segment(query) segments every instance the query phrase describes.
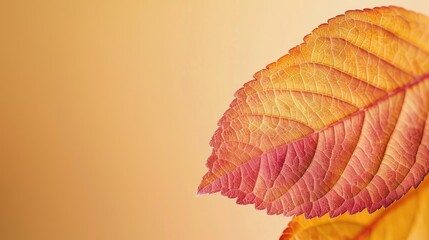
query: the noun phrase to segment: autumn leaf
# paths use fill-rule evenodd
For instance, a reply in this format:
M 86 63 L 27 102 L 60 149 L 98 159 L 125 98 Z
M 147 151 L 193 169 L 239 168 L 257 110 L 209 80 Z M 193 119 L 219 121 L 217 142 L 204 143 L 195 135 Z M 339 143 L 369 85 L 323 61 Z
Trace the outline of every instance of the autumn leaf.
M 417 190 L 412 190 L 404 197 L 390 206 L 389 208 L 381 209 L 371 214 L 363 212 L 352 215 L 345 214 L 335 218 L 331 218 L 326 216 L 309 220 L 302 216 L 296 217 L 290 222 L 288 227 L 279 240 L 310 239 L 327 240 L 368 239 L 398 240 L 409 239 L 429 239 L 429 228 L 426 226 L 429 221 L 429 179 L 426 179 Z
M 322 24 L 304 39 L 304 43 L 290 50 L 288 54 L 255 75 L 255 79 L 247 83 L 235 94 L 236 98 L 220 120 L 216 131 L 211 141 L 213 151 L 207 162 L 208 171 L 203 178 L 198 190 L 199 194 L 219 192 L 223 195 L 237 199 L 237 204 L 254 204 L 257 209 L 266 209 L 268 214 L 304 215 L 308 218 L 329 214 L 334 217 L 347 211 L 352 214 L 367 209 L 372 212 L 399 199 L 412 187 L 417 187 L 429 170 L 429 63 L 429 17 L 397 7 L 383 7 L 358 11 L 349 11 Z

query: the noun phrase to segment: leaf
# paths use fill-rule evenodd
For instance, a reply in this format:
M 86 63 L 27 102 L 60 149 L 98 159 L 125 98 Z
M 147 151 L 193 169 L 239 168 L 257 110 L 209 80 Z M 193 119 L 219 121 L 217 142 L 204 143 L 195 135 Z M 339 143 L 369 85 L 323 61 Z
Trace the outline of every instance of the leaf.
M 295 218 L 290 222 L 288 227 L 279 240 L 308 239 L 331 240 L 354 239 L 381 239 L 385 240 L 420 239 L 429 239 L 429 229 L 427 226 L 429 219 L 429 210 L 428 206 L 429 198 L 429 179 L 427 178 L 417 190 L 410 191 L 407 195 L 396 202 L 386 209 L 381 209 L 371 214 L 363 212 L 353 215 L 345 214 L 335 218 L 331 218 L 325 214 L 325 217 L 308 220 L 301 216 Z
M 255 75 L 255 80 L 248 82 L 235 94 L 236 98 L 220 120 L 210 144 L 214 148 L 207 162 L 208 171 L 203 178 L 198 190 L 199 194 L 219 192 L 223 195 L 237 199 L 237 204 L 255 204 L 257 209 L 266 209 L 268 214 L 304 215 L 309 218 L 329 214 L 334 217 L 347 211 L 353 214 L 367 209 L 371 212 L 388 205 L 402 196 L 412 187 L 417 187 L 429 170 L 429 64 L 429 17 L 397 7 L 383 7 L 358 11 L 349 11 L 322 24 L 304 39 L 304 43 L 290 50 L 288 54 Z

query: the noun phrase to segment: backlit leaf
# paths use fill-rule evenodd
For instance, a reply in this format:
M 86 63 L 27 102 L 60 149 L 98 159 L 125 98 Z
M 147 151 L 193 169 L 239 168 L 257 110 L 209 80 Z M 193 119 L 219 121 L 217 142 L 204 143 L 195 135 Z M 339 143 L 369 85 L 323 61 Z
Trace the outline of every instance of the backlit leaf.
M 284 232 L 279 240 L 297 240 L 302 239 L 325 240 L 375 239 L 392 240 L 404 240 L 402 239 L 424 240 L 429 239 L 429 230 L 428 226 L 429 218 L 429 179 L 426 179 L 417 190 L 412 190 L 405 196 L 393 204 L 388 208 L 379 210 L 371 214 L 363 212 L 352 215 L 345 214 L 335 218 L 331 218 L 328 216 L 323 216 L 322 218 L 306 219 L 302 216 L 295 217 L 289 224 L 288 228 Z
M 255 204 L 257 209 L 267 209 L 268 214 L 304 215 L 310 218 L 330 213 L 332 217 L 346 212 L 355 213 L 367 209 L 372 212 L 397 200 L 412 187 L 416 187 L 428 172 L 429 168 L 429 57 L 429 18 L 398 7 L 384 7 L 359 11 L 349 11 L 344 15 L 338 16 L 321 25 L 304 39 L 304 43 L 290 50 L 288 54 L 255 75 L 255 80 L 248 82 L 235 94 L 236 98 L 220 120 L 218 128 L 211 141 L 213 151 L 207 162 L 208 170 L 198 189 L 199 194 L 219 192 L 231 198 L 237 198 L 238 204 Z

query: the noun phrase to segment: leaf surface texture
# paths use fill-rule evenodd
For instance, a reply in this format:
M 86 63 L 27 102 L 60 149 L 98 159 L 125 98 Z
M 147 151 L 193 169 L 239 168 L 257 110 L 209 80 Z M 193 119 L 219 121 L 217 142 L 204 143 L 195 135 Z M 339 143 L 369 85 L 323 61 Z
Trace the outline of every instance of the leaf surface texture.
M 208 171 L 204 176 L 198 190 L 199 194 L 219 192 L 223 195 L 237 199 L 237 204 L 254 204 L 257 209 L 266 209 L 268 214 L 284 214 L 290 216 L 303 214 L 308 218 L 329 214 L 335 216 L 348 212 L 353 214 L 366 209 L 372 212 L 399 199 L 412 187 L 417 187 L 429 170 L 429 44 L 429 17 L 397 7 L 384 7 L 372 9 L 349 11 L 321 25 L 304 38 L 304 43 L 290 50 L 288 54 L 254 75 L 255 79 L 247 83 L 236 92 L 234 100 L 219 122 L 219 126 L 210 143 L 214 149 L 207 162 Z
M 378 239 L 389 240 L 404 240 L 408 239 L 419 240 L 424 240 L 429 239 L 429 229 L 427 226 L 429 219 L 429 208 L 427 203 L 429 202 L 429 179 L 426 179 L 417 190 L 412 190 L 404 197 L 390 206 L 389 208 L 379 210 L 371 214 L 363 212 L 353 215 L 344 214 L 335 218 L 331 218 L 327 215 L 320 218 L 306 219 L 302 216 L 295 217 L 289 224 L 288 228 L 284 232 L 279 240 L 296 240 L 303 239 L 326 240 Z

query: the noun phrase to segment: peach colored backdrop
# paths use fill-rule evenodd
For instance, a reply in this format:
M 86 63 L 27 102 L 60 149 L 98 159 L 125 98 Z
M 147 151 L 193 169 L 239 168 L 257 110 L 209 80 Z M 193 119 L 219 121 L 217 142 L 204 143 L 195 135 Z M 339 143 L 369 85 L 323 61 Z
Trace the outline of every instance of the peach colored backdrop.
M 351 9 L 393 4 L 429 14 L 429 1 L 314 1 L 310 0 L 288 1 L 190 1 L 97 1 L 93 0 L 57 1 L 53 0 L 25 1 L 5 1 L 0 8 L 0 192 L 0 239 L 16 240 L 111 239 L 277 239 L 288 222 L 284 216 L 267 216 L 264 211 L 256 211 L 253 206 L 239 206 L 232 200 L 216 195 L 196 197 L 196 189 L 205 170 L 205 162 L 211 150 L 208 143 L 216 127 L 217 121 L 233 99 L 233 93 L 257 71 L 284 54 L 314 28 L 328 19 Z

